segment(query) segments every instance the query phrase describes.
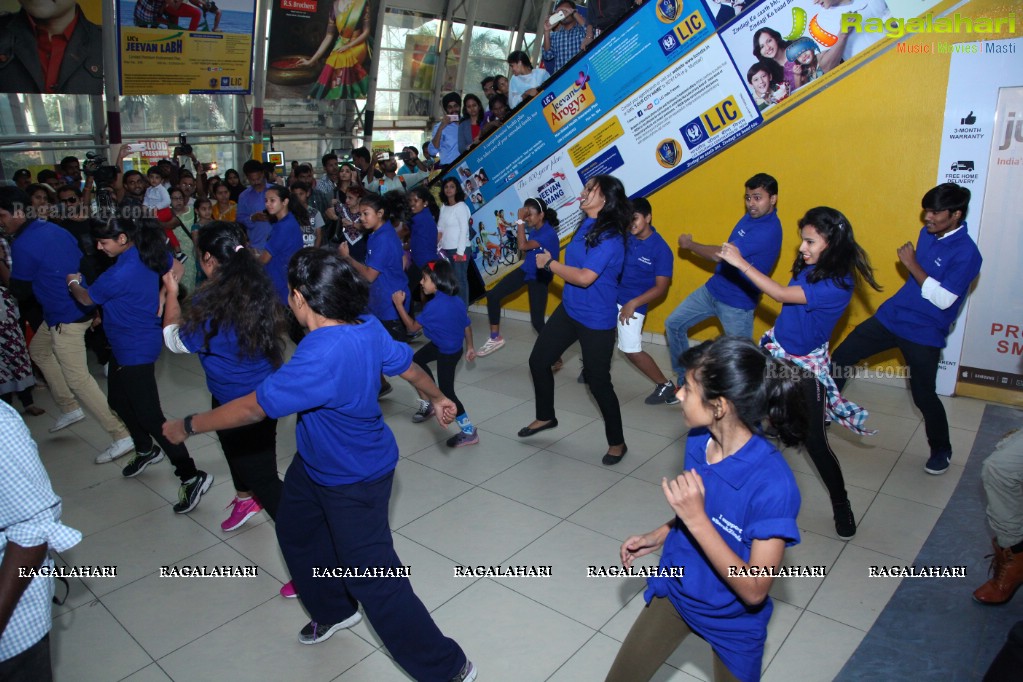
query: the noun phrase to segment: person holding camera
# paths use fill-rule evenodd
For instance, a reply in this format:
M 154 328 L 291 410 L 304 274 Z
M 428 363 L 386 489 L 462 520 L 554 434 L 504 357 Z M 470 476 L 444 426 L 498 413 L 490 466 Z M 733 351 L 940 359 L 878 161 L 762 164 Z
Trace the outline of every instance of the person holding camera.
M 555 7 L 555 11 L 544 24 L 543 33 L 543 49 L 542 56 L 545 69 L 551 73 L 556 73 L 577 54 L 588 46 L 593 39 L 593 28 L 588 25 L 584 16 L 576 11 L 576 4 L 571 0 L 561 0 Z
M 431 140 L 426 147 L 428 154 L 435 157 L 439 156 L 441 166 L 447 167 L 459 157 L 458 135 L 460 116 L 460 110 L 462 101 L 460 95 L 454 92 L 449 92 L 442 98 L 442 105 L 444 113 L 439 123 L 435 124 L 431 134 Z
M 428 172 L 422 171 L 403 174 L 398 174 L 397 161 L 396 157 L 390 152 L 378 152 L 375 158 L 375 163 L 382 173 L 381 177 L 367 177 L 363 184 L 367 191 L 381 195 L 391 191 L 398 191 L 404 194 L 407 189 L 417 185 L 428 177 Z
M 432 169 L 430 165 L 426 160 L 421 159 L 418 148 L 410 145 L 403 148 L 399 158 L 403 161 L 404 165 L 398 170 L 398 175 L 406 175 L 417 172 L 428 172 Z

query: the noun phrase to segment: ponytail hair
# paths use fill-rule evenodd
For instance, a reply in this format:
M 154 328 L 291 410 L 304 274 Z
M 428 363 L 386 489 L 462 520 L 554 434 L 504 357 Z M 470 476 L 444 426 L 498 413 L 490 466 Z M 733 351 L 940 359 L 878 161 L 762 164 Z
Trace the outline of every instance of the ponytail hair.
M 548 206 L 540 197 L 529 197 L 524 203 L 525 206 L 532 206 L 534 209 L 543 214 L 545 222 L 556 228 L 559 226 L 560 222 L 556 211 Z
M 288 272 L 288 289 L 300 292 L 312 311 L 328 319 L 352 324 L 359 322 L 359 316 L 368 308 L 370 283 L 360 275 L 351 264 L 327 250 L 307 247 L 296 252 L 289 263 Z
M 808 428 L 808 420 L 805 402 L 798 385 L 803 372 L 790 362 L 775 358 L 746 337 L 723 336 L 688 349 L 681 357 L 681 362 L 693 375 L 695 383 L 700 385 L 705 403 L 721 397 L 732 405 L 738 419 L 753 433 L 760 433 L 762 424 L 765 419 L 777 430 L 783 443 L 790 446 L 805 441 Z
M 359 201 L 360 206 L 367 206 L 376 211 L 383 211 L 383 219 L 393 225 L 406 222 L 407 201 L 404 192 L 397 190 L 393 190 L 381 195 L 371 192 L 366 192 Z
M 847 218 L 838 210 L 824 206 L 811 209 L 797 222 L 800 230 L 807 226 L 813 227 L 828 245 L 820 255 L 814 270 L 808 277 L 810 283 L 831 279 L 838 286 L 844 289 L 853 288 L 849 281 L 858 277 L 864 280 L 875 290 L 880 291 L 881 287 L 876 281 L 868 256 L 855 240 L 853 229 Z M 808 266 L 798 253 L 791 271 L 795 277 Z
M 116 239 L 123 234 L 138 250 L 140 259 L 146 267 L 161 276 L 170 269 L 169 249 L 166 234 L 158 220 L 150 218 L 140 218 L 136 220 L 115 217 L 103 222 L 94 223 L 91 229 L 91 235 L 94 240 L 109 239 Z
M 268 185 L 266 191 L 275 193 L 279 200 L 288 202 L 287 210 L 294 215 L 299 225 L 307 225 L 311 222 L 307 209 L 299 201 L 295 200 L 291 193 L 286 187 L 279 185 Z
M 210 340 L 222 330 L 232 329 L 237 338 L 239 355 L 248 358 L 266 357 L 275 368 L 283 364 L 285 322 L 278 296 L 269 275 L 249 248 L 245 230 L 239 223 L 215 221 L 199 229 L 197 239 L 197 258 L 210 258 L 217 264 L 215 274 L 203 283 L 192 298 L 182 327 L 183 333 L 190 334 L 202 329 L 204 336 L 204 346 L 208 347 Z
M 439 219 L 439 212 L 440 210 L 434 195 L 429 189 L 421 185 L 417 185 L 408 191 L 409 195 L 413 195 L 417 197 L 426 204 L 427 209 L 433 217 L 435 221 Z

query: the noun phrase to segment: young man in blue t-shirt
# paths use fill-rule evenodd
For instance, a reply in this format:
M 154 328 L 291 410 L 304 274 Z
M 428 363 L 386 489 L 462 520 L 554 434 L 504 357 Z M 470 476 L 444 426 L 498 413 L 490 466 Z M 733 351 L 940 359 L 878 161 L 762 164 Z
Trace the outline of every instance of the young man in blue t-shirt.
M 928 191 L 921 201 L 925 223 L 919 234 L 916 250 L 909 241 L 898 248 L 897 255 L 911 276 L 895 295 L 882 304 L 875 315 L 857 326 L 832 354 L 832 361 L 836 384 L 841 391 L 855 364 L 866 358 L 897 346 L 909 367 L 911 392 L 914 403 L 923 414 L 930 455 L 925 467 L 927 473 L 939 475 L 948 469 L 952 453 L 946 412 L 936 392 L 936 379 L 941 353 L 964 299 L 981 268 L 982 257 L 967 229 L 966 218 L 970 196 L 969 189 L 953 183 L 944 183 Z
M 725 334 L 752 338 L 754 313 L 762 293 L 737 269 L 721 260 L 719 254 L 721 246 L 695 243 L 691 234 L 682 234 L 678 241 L 680 247 L 704 258 L 718 263 L 714 274 L 707 283 L 688 296 L 665 320 L 665 330 L 673 368 L 681 383 L 686 372 L 679 359 L 688 348 L 688 329 L 709 318 L 716 317 L 722 325 Z M 778 184 L 775 178 L 765 173 L 758 173 L 745 182 L 745 196 L 746 214 L 738 221 L 727 241 L 737 247 L 745 260 L 760 272 L 771 275 L 779 257 L 782 239 L 782 228 L 775 209 L 778 195 Z
M 655 383 L 655 390 L 645 399 L 646 404 L 676 404 L 680 401 L 675 396 L 676 388 L 672 381 L 666 378 L 649 354 L 642 349 L 642 330 L 649 303 L 664 295 L 671 283 L 674 255 L 670 247 L 652 225 L 652 207 L 646 198 L 633 199 L 633 218 L 627 243 L 623 271 L 619 282 L 617 304 L 619 314 L 617 326 L 618 346 L 634 366 Z

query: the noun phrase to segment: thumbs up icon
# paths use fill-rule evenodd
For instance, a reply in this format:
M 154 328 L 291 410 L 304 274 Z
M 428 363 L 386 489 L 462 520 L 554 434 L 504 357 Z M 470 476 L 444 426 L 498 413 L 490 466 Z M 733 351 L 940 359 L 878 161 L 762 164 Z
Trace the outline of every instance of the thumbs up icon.
M 967 126 L 971 126 L 975 124 L 977 119 L 972 110 L 966 117 L 961 119 L 961 124 Z

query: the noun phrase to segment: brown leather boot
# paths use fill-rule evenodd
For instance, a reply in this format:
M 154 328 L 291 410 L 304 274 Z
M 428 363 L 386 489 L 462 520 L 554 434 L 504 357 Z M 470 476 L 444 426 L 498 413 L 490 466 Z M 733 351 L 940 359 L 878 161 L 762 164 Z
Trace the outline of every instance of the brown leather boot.
M 976 602 L 988 605 L 999 605 L 1008 602 L 1023 583 L 1023 553 L 1017 554 L 1012 552 L 1011 548 L 1001 548 L 993 538 L 992 542 L 994 553 L 991 568 L 992 577 L 972 594 Z

